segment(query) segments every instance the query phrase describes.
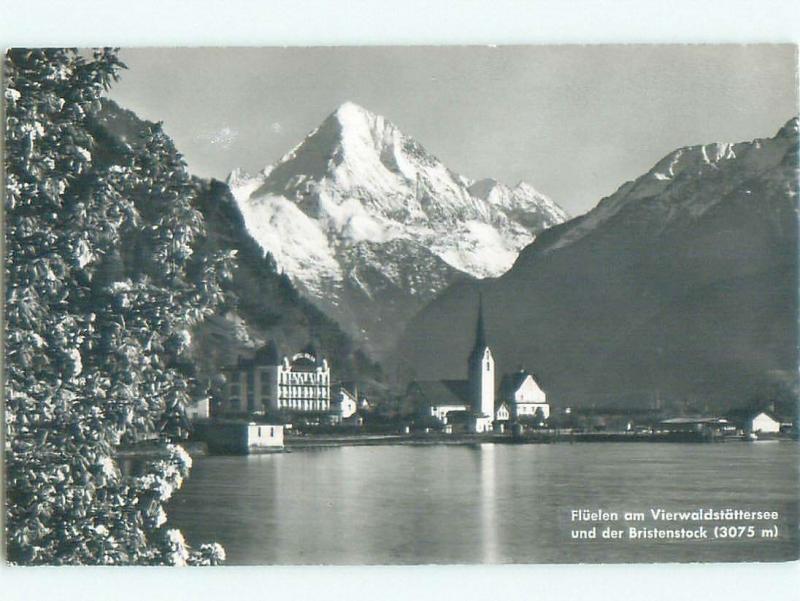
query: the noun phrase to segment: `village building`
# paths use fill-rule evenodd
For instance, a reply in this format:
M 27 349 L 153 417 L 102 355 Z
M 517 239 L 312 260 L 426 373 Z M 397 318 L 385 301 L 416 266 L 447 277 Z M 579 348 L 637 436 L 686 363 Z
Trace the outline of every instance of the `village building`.
M 196 425 L 195 437 L 205 442 L 212 453 L 230 454 L 248 454 L 269 452 L 282 450 L 284 446 L 284 426 L 280 424 L 269 424 L 250 422 L 243 420 L 223 420 L 214 422 L 203 422 Z
M 235 366 L 224 371 L 226 380 L 220 405 L 217 409 L 218 415 L 258 415 L 262 414 L 321 415 L 331 413 L 331 373 L 327 360 L 316 356 L 316 352 L 310 346 L 290 357 L 286 356 L 281 357 L 275 344 L 271 342 L 258 350 L 251 359 L 240 359 Z
M 774 434 L 780 432 L 781 428 L 781 420 L 770 413 L 766 411 L 761 411 L 749 419 L 746 427 L 747 431 L 757 434 L 766 433 Z
M 512 417 L 512 413 L 510 408 L 507 402 L 501 401 L 498 405 L 495 412 L 495 422 L 509 422 Z
M 331 402 L 331 411 L 329 417 L 330 423 L 337 424 L 345 422 L 357 415 L 358 405 L 355 392 L 352 392 L 343 386 L 339 386 L 336 391 Z
M 729 411 L 726 416 L 732 421 L 745 433 L 761 435 L 791 434 L 793 423 L 791 419 L 776 411 L 775 403 L 771 402 Z
M 449 417 L 453 414 L 468 412 L 469 389 L 467 380 L 432 380 L 430 381 L 414 381 L 409 386 L 407 394 L 413 405 L 418 408 L 422 414 L 432 417 L 443 425 L 448 424 Z
M 508 405 L 513 419 L 518 420 L 525 417 L 536 418 L 546 421 L 550 415 L 550 407 L 546 400 L 546 395 L 532 374 L 520 369 L 517 373 L 511 374 L 504 377 L 501 383 L 501 398 L 508 401 Z
M 467 380 L 441 380 L 413 381 L 408 387 L 407 398 L 423 417 L 434 420 L 442 427 L 452 426 L 453 422 L 465 422 L 468 430 L 477 433 L 503 431 L 508 423 L 525 416 L 538 417 L 544 422 L 549 417 L 550 409 L 545 393 L 533 376 L 523 370 L 503 378 L 499 390 L 496 383 L 494 358 L 486 338 L 482 302 L 479 306 L 474 345 L 467 360 Z

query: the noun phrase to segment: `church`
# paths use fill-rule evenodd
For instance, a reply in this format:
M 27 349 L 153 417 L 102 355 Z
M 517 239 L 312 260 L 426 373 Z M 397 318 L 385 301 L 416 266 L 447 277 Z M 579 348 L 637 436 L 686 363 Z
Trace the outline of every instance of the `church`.
M 466 416 L 468 430 L 475 433 L 485 433 L 494 431 L 513 421 L 528 420 L 545 422 L 550 416 L 550 408 L 545 393 L 533 375 L 523 370 L 503 377 L 497 389 L 494 358 L 486 338 L 482 300 L 479 304 L 474 345 L 467 359 L 467 380 L 448 380 L 414 381 L 409 385 L 407 396 L 422 416 L 433 418 L 442 425 L 450 423 L 457 417 Z

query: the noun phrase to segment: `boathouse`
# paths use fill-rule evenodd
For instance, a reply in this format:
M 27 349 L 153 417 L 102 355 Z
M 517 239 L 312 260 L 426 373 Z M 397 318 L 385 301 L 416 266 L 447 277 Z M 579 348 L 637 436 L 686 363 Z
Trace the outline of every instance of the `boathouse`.
M 218 454 L 251 454 L 282 450 L 284 446 L 284 426 L 279 424 L 265 424 L 253 422 L 230 420 L 216 420 L 211 422 L 197 423 L 195 429 L 195 437 L 199 440 L 206 442 L 210 452 Z

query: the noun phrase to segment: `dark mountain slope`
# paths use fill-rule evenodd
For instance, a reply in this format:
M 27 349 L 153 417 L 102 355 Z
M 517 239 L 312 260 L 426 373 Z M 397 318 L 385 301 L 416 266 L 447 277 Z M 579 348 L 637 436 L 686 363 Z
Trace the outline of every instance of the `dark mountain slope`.
M 725 404 L 742 403 L 780 385 L 790 395 L 797 367 L 797 120 L 792 120 L 773 138 L 731 145 L 714 144 L 678 150 L 659 162 L 649 173 L 624 185 L 587 214 L 546 231 L 524 249 L 511 270 L 498 279 L 452 286 L 421 312 L 407 330 L 399 358 L 402 375 L 455 377 L 461 373 L 469 344 L 466 334 L 474 317 L 478 290 L 483 292 L 487 323 L 501 370 L 511 370 L 522 364 L 538 373 L 552 399 L 565 403 L 648 403 L 657 396 L 677 401 L 697 399 Z
M 272 257 L 264 252 L 246 231 L 241 215 L 226 185 L 218 181 L 195 178 L 196 195 L 195 206 L 204 216 L 206 232 L 202 245 L 207 251 L 236 250 L 237 260 L 232 279 L 225 286 L 225 301 L 219 314 L 208 319 L 193 332 L 193 346 L 198 369 L 206 376 L 213 377 L 222 366 L 234 363 L 239 354 L 248 355 L 267 339 L 275 340 L 284 353 L 294 352 L 310 342 L 331 361 L 335 378 L 343 380 L 360 379 L 366 383 L 366 390 L 382 389 L 380 367 L 366 359 L 337 324 L 299 294 L 287 276 L 279 272 Z M 95 127 L 100 146 L 97 152 L 113 152 L 126 146 L 136 146 L 141 139 L 141 132 L 152 124 L 140 119 L 132 112 L 121 108 L 114 101 L 106 100 Z

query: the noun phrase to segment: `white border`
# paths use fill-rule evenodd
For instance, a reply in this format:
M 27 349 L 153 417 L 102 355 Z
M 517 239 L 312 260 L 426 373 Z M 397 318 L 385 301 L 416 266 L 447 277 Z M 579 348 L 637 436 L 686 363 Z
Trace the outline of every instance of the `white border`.
M 790 42 L 798 40 L 800 9 L 794 0 L 703 0 L 479 0 L 126 0 L 0 0 L 0 39 L 7 45 L 71 45 L 75 46 L 108 45 L 136 46 L 263 45 L 513 44 L 528 43 L 653 43 Z
M 4 46 L 77 46 L 110 45 L 129 46 L 475 44 L 566 43 L 699 43 L 800 42 L 800 4 L 795 0 L 768 1 L 696 0 L 576 0 L 570 1 L 478 0 L 409 0 L 383 1 L 347 0 L 227 0 L 223 2 L 203 0 L 0 0 L 0 42 Z M 800 589 L 800 564 L 687 564 L 591 566 L 490 566 L 298 568 L 281 567 L 201 569 L 0 568 L 0 597 L 8 601 L 52 598 L 61 601 L 92 599 L 232 599 L 251 598 L 376 600 L 381 599 L 639 599 L 672 601 L 683 598 L 739 600 L 766 599 L 795 599 Z

